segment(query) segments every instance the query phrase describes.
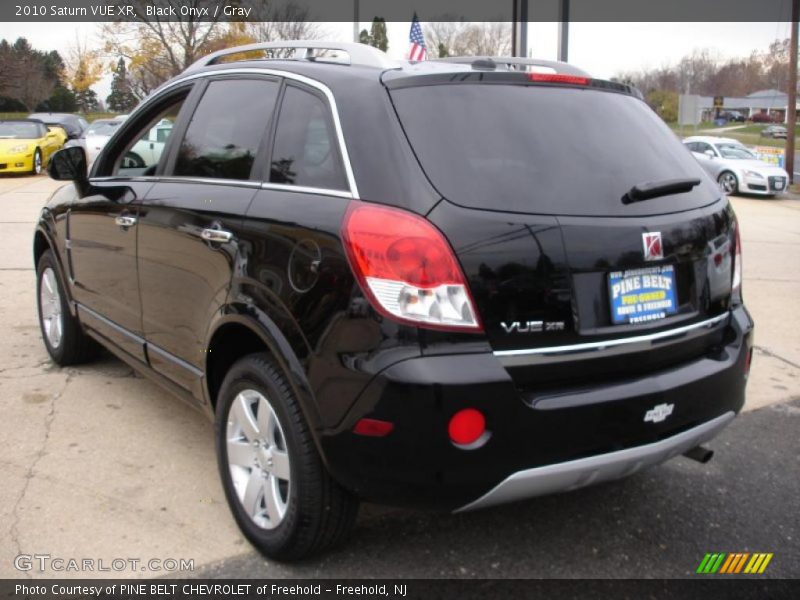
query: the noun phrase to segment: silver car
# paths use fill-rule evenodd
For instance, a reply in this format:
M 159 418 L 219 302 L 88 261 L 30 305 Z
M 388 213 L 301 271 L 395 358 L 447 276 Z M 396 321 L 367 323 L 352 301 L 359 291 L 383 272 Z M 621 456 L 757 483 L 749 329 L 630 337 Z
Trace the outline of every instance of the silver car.
M 715 179 L 726 194 L 742 193 L 771 196 L 785 191 L 789 181 L 788 174 L 784 169 L 760 160 L 738 140 L 711 136 L 694 136 L 683 139 L 683 143 L 691 152 L 708 174 Z

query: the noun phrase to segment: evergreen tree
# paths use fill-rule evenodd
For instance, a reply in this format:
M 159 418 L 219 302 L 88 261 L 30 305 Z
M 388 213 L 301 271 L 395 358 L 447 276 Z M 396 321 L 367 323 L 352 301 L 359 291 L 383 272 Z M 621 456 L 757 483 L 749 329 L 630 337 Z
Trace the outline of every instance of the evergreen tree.
M 385 19 L 377 17 L 373 19 L 370 35 L 370 44 L 375 47 L 385 52 L 388 48 L 388 37 L 386 27 Z
M 124 59 L 120 57 L 116 66 L 111 84 L 111 92 L 106 100 L 107 106 L 110 111 L 121 113 L 126 113 L 131 111 L 137 104 L 137 98 L 132 92 L 130 83 L 128 79 L 127 71 Z

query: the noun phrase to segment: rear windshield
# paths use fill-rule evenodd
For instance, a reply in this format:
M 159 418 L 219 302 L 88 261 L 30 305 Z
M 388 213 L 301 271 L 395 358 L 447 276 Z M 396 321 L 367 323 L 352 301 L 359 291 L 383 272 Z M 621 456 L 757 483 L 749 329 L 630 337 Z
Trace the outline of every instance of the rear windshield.
M 696 161 L 670 130 L 642 101 L 627 95 L 580 88 L 484 84 L 458 84 L 399 88 L 390 93 L 410 142 L 434 186 L 448 200 L 467 207 L 545 214 L 631 216 L 687 210 L 712 203 L 720 194 L 707 180 Z M 620 199 L 637 183 L 690 177 L 703 179 L 702 185 L 687 193 L 626 205 Z

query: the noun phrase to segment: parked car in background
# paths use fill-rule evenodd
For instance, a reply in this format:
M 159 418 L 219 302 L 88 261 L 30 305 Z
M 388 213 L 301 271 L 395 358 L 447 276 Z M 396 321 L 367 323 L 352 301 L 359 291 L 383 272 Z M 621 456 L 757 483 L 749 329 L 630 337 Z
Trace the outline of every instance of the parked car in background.
M 173 122 L 169 119 L 165 118 L 160 120 L 157 124 L 150 129 L 145 137 L 141 139 L 129 150 L 124 159 L 128 168 L 146 168 L 157 164 L 165 147 L 166 142 L 172 130 Z
M 708 174 L 716 180 L 723 191 L 728 194 L 734 194 L 738 192 L 771 196 L 784 191 L 788 184 L 788 175 L 785 170 L 760 160 L 738 140 L 711 136 L 693 136 L 682 140 Z
M 780 119 L 780 117 L 766 113 L 754 113 L 749 119 L 754 123 L 769 123 L 778 122 Z
M 79 138 L 69 141 L 65 146 L 78 146 L 83 147 L 86 153 L 87 161 L 90 166 L 93 163 L 99 153 L 114 133 L 124 121 L 120 119 L 115 118 L 113 119 L 98 119 L 89 124 L 88 128 L 83 132 Z
M 63 144 L 62 137 L 56 132 L 51 130 L 41 121 L 30 119 L 21 119 L 17 120 L 0 120 L 0 173 L 40 173 L 51 157 Z
M 720 117 L 725 119 L 726 121 L 733 122 L 745 122 L 745 116 L 741 113 L 733 111 L 724 111 L 720 113 Z
M 39 120 L 49 126 L 58 126 L 64 129 L 67 134 L 67 139 L 78 139 L 89 124 L 88 121 L 81 116 L 67 113 L 33 113 L 27 118 Z
M 723 430 L 743 407 L 752 349 L 753 322 L 742 301 L 740 229 L 732 205 L 633 87 L 597 78 L 564 63 L 505 57 L 399 62 L 368 45 L 314 40 L 267 43 L 217 51 L 163 85 L 132 112 L 87 173 L 82 150 L 68 147 L 54 157 L 49 170 L 54 179 L 71 181 L 56 191 L 41 212 L 33 244 L 41 336 L 52 361 L 63 366 L 87 360 L 96 341 L 216 421 L 217 467 L 229 506 L 244 535 L 268 557 L 296 560 L 344 540 L 354 524 L 360 500 L 461 512 L 616 479 L 683 454 L 701 461 L 711 457 L 702 445 Z M 249 58 L 252 49 L 295 49 L 293 60 Z M 324 50 L 346 52 L 348 63 L 326 64 Z M 674 509 L 679 518 L 699 519 L 688 504 Z
M 781 138 L 786 139 L 788 134 L 786 127 L 778 125 L 772 125 L 765 128 L 760 132 L 760 136 L 763 137 L 776 139 Z

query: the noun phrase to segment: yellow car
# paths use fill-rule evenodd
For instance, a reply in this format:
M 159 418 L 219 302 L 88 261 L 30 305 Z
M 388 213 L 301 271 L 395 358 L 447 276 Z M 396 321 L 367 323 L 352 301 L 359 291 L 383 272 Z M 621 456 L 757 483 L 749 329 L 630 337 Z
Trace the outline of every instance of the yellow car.
M 0 120 L 0 173 L 27 173 L 40 174 L 54 152 L 63 147 L 65 135 L 59 133 L 56 128 L 50 129 L 40 121 L 27 119 L 17 120 Z

